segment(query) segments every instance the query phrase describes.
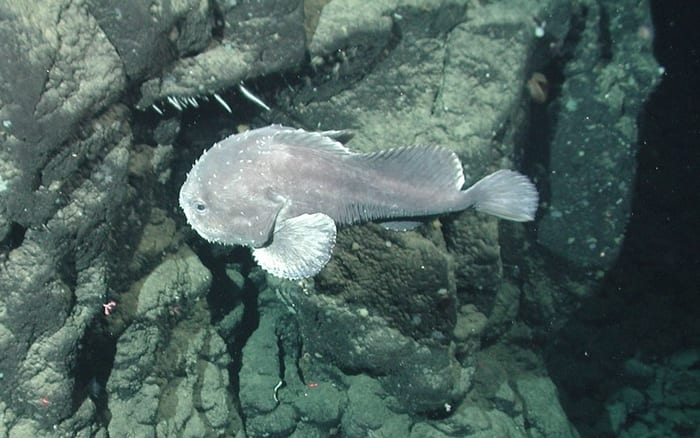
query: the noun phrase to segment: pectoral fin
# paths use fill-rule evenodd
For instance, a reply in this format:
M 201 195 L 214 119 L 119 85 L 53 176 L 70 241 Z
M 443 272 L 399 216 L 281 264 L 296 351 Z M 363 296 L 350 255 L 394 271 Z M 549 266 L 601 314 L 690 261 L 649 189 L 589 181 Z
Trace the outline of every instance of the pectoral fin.
M 330 259 L 335 242 L 336 234 L 336 227 L 333 219 L 323 213 L 305 214 L 280 221 L 275 227 L 271 243 L 264 247 L 254 249 L 253 254 L 258 264 L 264 269 L 275 276 L 294 280 L 314 276 L 327 264 Z

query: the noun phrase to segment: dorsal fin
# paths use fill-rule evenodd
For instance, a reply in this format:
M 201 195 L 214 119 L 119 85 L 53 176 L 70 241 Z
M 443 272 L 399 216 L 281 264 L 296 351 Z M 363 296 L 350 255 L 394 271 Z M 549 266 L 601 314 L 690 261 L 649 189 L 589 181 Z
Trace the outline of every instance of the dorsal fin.
M 435 187 L 442 187 L 460 190 L 465 182 L 461 163 L 456 154 L 448 149 L 437 146 L 408 146 L 357 155 L 357 159 L 363 160 L 363 164 L 374 167 L 386 173 L 394 175 L 398 178 L 410 178 L 415 184 L 424 185 L 428 184 Z
M 348 135 L 346 131 L 309 132 L 304 130 L 286 127 L 279 125 L 273 125 L 269 128 L 275 128 L 278 130 L 274 134 L 274 140 L 288 145 L 320 149 L 329 152 L 344 155 L 351 154 L 351 151 L 335 138 L 344 138 Z

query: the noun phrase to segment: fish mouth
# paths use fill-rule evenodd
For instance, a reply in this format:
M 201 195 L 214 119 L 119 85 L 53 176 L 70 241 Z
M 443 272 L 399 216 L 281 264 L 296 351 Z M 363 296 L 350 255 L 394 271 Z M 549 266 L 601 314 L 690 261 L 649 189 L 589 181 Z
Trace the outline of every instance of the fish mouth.
M 225 226 L 212 223 L 204 217 L 199 215 L 188 208 L 182 207 L 189 226 L 202 238 L 208 242 L 225 245 L 238 245 L 251 246 L 239 238 L 231 235 L 225 228 Z
M 217 228 L 206 225 L 200 221 L 195 218 L 189 218 L 186 212 L 187 221 L 191 228 L 200 236 L 207 241 L 211 243 L 225 244 L 226 245 L 237 244 L 234 242 L 232 242 L 224 236 L 223 230 L 217 229 Z

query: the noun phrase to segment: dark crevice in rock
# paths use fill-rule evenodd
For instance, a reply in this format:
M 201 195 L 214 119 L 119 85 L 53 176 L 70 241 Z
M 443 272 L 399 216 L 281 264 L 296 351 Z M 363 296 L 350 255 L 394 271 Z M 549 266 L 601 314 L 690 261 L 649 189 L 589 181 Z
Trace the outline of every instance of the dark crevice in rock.
M 599 37 L 598 43 L 599 43 L 600 54 L 599 55 L 602 62 L 607 63 L 613 59 L 613 44 L 611 30 L 610 28 L 611 24 L 610 16 L 608 10 L 602 4 L 600 7 L 600 16 L 598 33 Z
M 27 229 L 21 225 L 15 222 L 12 222 L 9 227 L 9 231 L 6 235 L 5 238 L 0 241 L 0 253 L 5 254 L 21 246 L 24 240 L 25 232 L 26 234 Z
M 242 350 L 251 335 L 258 327 L 260 318 L 257 299 L 259 291 L 253 283 L 247 278 L 253 266 L 253 262 L 248 250 L 242 247 L 236 247 L 224 255 L 215 252 L 210 245 L 202 242 L 193 242 L 191 246 L 202 262 L 212 274 L 212 284 L 207 299 L 208 306 L 210 310 L 212 323 L 219 326 L 219 334 L 226 342 L 228 352 L 231 358 L 231 362 L 228 367 L 230 389 L 237 409 L 243 420 L 245 419 L 240 407 L 238 395 L 240 390 L 239 375 L 242 364 Z M 219 323 L 239 306 L 243 306 L 243 314 L 239 324 L 231 330 L 222 329 Z M 227 274 L 227 262 L 234 263 L 246 279 L 241 289 Z
M 72 372 L 75 382 L 72 395 L 73 411 L 77 410 L 88 396 L 96 404 L 96 422 L 105 426 L 108 424 L 111 416 L 107 401 L 106 385 L 112 369 L 116 352 L 116 340 L 111 334 L 102 315 L 98 315 L 86 332 L 83 338 L 79 343 L 75 366 Z
M 277 353 L 278 369 L 278 373 L 282 387 L 286 384 L 285 381 L 285 375 L 286 371 L 285 360 L 286 353 L 285 348 L 284 334 L 277 333 Z M 275 390 L 275 400 L 279 403 L 277 396 L 277 390 L 281 388 L 281 386 Z
M 212 12 L 214 20 L 211 32 L 213 38 L 219 41 L 223 41 L 225 34 L 225 17 L 217 1 L 211 0 L 209 2 L 209 6 Z
M 286 89 L 280 88 L 280 105 L 288 107 L 302 107 L 313 101 L 325 101 L 345 90 L 351 89 L 374 71 L 381 62 L 388 58 L 401 41 L 401 32 L 399 27 L 394 23 L 391 34 L 384 46 L 378 46 L 366 44 L 359 44 L 338 49 L 332 53 L 304 63 L 298 71 L 285 74 L 285 82 L 292 86 Z M 356 37 L 360 41 L 373 40 L 372 35 Z
M 587 8 L 581 7 L 577 14 L 572 14 L 569 31 L 562 40 L 558 40 L 550 35 L 545 35 L 536 47 L 533 59 L 543 59 L 547 60 L 543 65 L 531 65 L 531 70 L 541 72 L 547 79 L 548 94 L 547 102 L 543 104 L 530 100 L 528 130 L 523 138 L 524 143 L 516 146 L 517 161 L 523 171 L 534 179 L 538 189 L 540 198 L 540 204 L 547 204 L 551 196 L 551 189 L 547 178 L 550 171 L 551 142 L 558 123 L 557 115 L 561 109 L 559 109 L 562 84 L 565 80 L 565 69 L 568 63 L 575 59 L 575 52 L 582 38 L 588 13 Z M 545 212 L 542 208 L 537 211 L 538 218 Z
M 239 393 L 240 391 L 240 381 L 239 376 L 242 365 L 242 351 L 249 338 L 258 327 L 260 319 L 260 315 L 258 307 L 258 290 L 251 281 L 246 280 L 241 295 L 241 303 L 243 306 L 243 316 L 240 325 L 234 334 L 228 338 L 227 347 L 232 360 L 229 366 L 229 380 L 231 383 L 231 388 L 238 412 L 243 422 L 245 423 L 245 414 L 240 407 Z

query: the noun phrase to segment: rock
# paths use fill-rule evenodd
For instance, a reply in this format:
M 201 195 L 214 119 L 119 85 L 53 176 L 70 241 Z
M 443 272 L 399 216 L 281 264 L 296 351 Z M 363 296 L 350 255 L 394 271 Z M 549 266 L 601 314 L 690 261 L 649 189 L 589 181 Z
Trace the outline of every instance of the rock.
M 171 315 L 183 312 L 194 303 L 202 298 L 208 290 L 211 282 L 211 274 L 201 263 L 196 255 L 188 247 L 183 247 L 178 253 L 163 262 L 149 274 L 138 292 L 138 297 L 135 312 L 136 317 L 154 320 L 159 320 Z M 183 284 L 191 286 L 186 288 Z
M 382 376 L 380 380 L 387 392 L 403 404 L 398 411 L 423 412 L 443 409 L 444 404 L 462 397 L 470 382 L 470 371 L 462 368 L 455 358 L 453 349 L 436 343 L 422 344 L 402 334 L 380 317 L 349 311 L 336 301 L 329 299 L 317 299 L 314 295 L 296 300 L 298 311 L 306 316 L 301 322 L 301 331 L 305 340 L 304 351 L 313 356 L 318 356 L 338 367 Z
M 179 252 L 159 265 L 144 281 L 139 290 L 135 312 L 135 320 L 119 338 L 112 372 L 106 387 L 112 420 L 108 427 L 110 435 L 172 435 L 184 430 L 192 437 L 204 430 L 204 434 L 232 434 L 241 429 L 241 423 L 233 406 L 229 390 L 228 366 L 231 360 L 224 342 L 212 327 L 201 323 L 209 320 L 203 297 L 210 285 L 211 275 L 189 248 L 183 247 Z
M 410 438 L 428 437 L 433 438 L 462 437 L 489 438 L 487 437 L 525 436 L 522 432 L 523 428 L 522 420 L 518 418 L 513 419 L 502 412 L 495 410 L 485 410 L 475 406 L 462 406 L 449 418 L 441 422 L 431 422 L 417 423 L 411 430 Z
M 349 379 L 349 387 L 347 391 L 348 405 L 341 423 L 341 428 L 348 437 L 356 437 L 371 436 L 371 434 L 378 434 L 386 436 L 406 436 L 410 427 L 409 419 L 405 416 L 396 414 L 389 409 L 385 392 L 375 380 L 365 376 L 359 375 Z
M 137 106 L 144 111 L 154 104 L 161 105 L 170 98 L 180 103 L 169 103 L 177 109 L 193 105 L 186 98 L 208 99 L 216 93 L 238 85 L 242 80 L 293 68 L 302 61 L 305 49 L 303 2 L 299 0 L 266 0 L 251 3 L 223 2 L 217 8 L 222 20 L 220 41 L 207 47 L 207 49 L 193 56 L 182 57 L 176 60 L 171 68 L 159 77 L 145 81 L 141 87 L 141 98 Z M 206 13 L 208 2 L 199 2 L 198 13 Z M 209 12 L 204 20 L 213 20 L 213 13 Z
M 107 0 L 89 1 L 88 8 L 119 54 L 127 74 L 131 80 L 140 80 L 145 76 L 158 73 L 161 68 L 181 56 L 197 52 L 203 49 L 209 41 L 214 23 L 209 2 L 202 0 L 189 0 L 174 2 L 157 1 L 147 4 L 133 0 L 125 1 L 115 4 Z
M 276 334 L 276 324 L 280 319 L 271 316 L 267 318 L 263 316 L 256 331 L 252 334 L 242 352 L 242 365 L 239 373 L 240 381 L 240 389 L 239 396 L 241 403 L 241 408 L 247 418 L 253 418 L 260 415 L 271 412 L 278 406 L 277 395 L 275 389 L 279 383 L 283 381 L 284 376 L 280 375 L 280 371 L 284 365 L 279 363 L 280 353 L 278 343 L 278 338 Z
M 302 413 L 305 421 L 322 426 L 331 427 L 339 423 L 346 406 L 346 397 L 345 392 L 340 390 L 335 384 L 328 382 L 310 382 L 307 386 L 308 388 L 303 395 L 294 400 L 294 404 L 298 411 Z
M 523 403 L 523 410 L 528 426 L 528 436 L 539 437 L 548 437 L 552 436 L 563 437 L 579 437 L 578 433 L 568 420 L 559 402 L 557 390 L 554 384 L 548 377 L 522 377 L 515 380 L 516 390 Z
M 611 4 L 587 2 L 572 19 L 582 23 L 568 38 L 573 38 L 577 43 L 563 72 L 565 78 L 556 105 L 560 107 L 549 150 L 549 179 L 551 187 L 550 199 L 542 214 L 537 233 L 539 242 L 553 252 L 577 267 L 607 270 L 615 262 L 620 250 L 629 216 L 636 170 L 637 117 L 643 103 L 659 79 L 659 69 L 652 52 L 651 40 L 640 38 L 634 23 L 650 22 L 649 9 L 637 7 L 620 8 Z M 615 20 L 604 20 L 612 13 L 618 15 Z

